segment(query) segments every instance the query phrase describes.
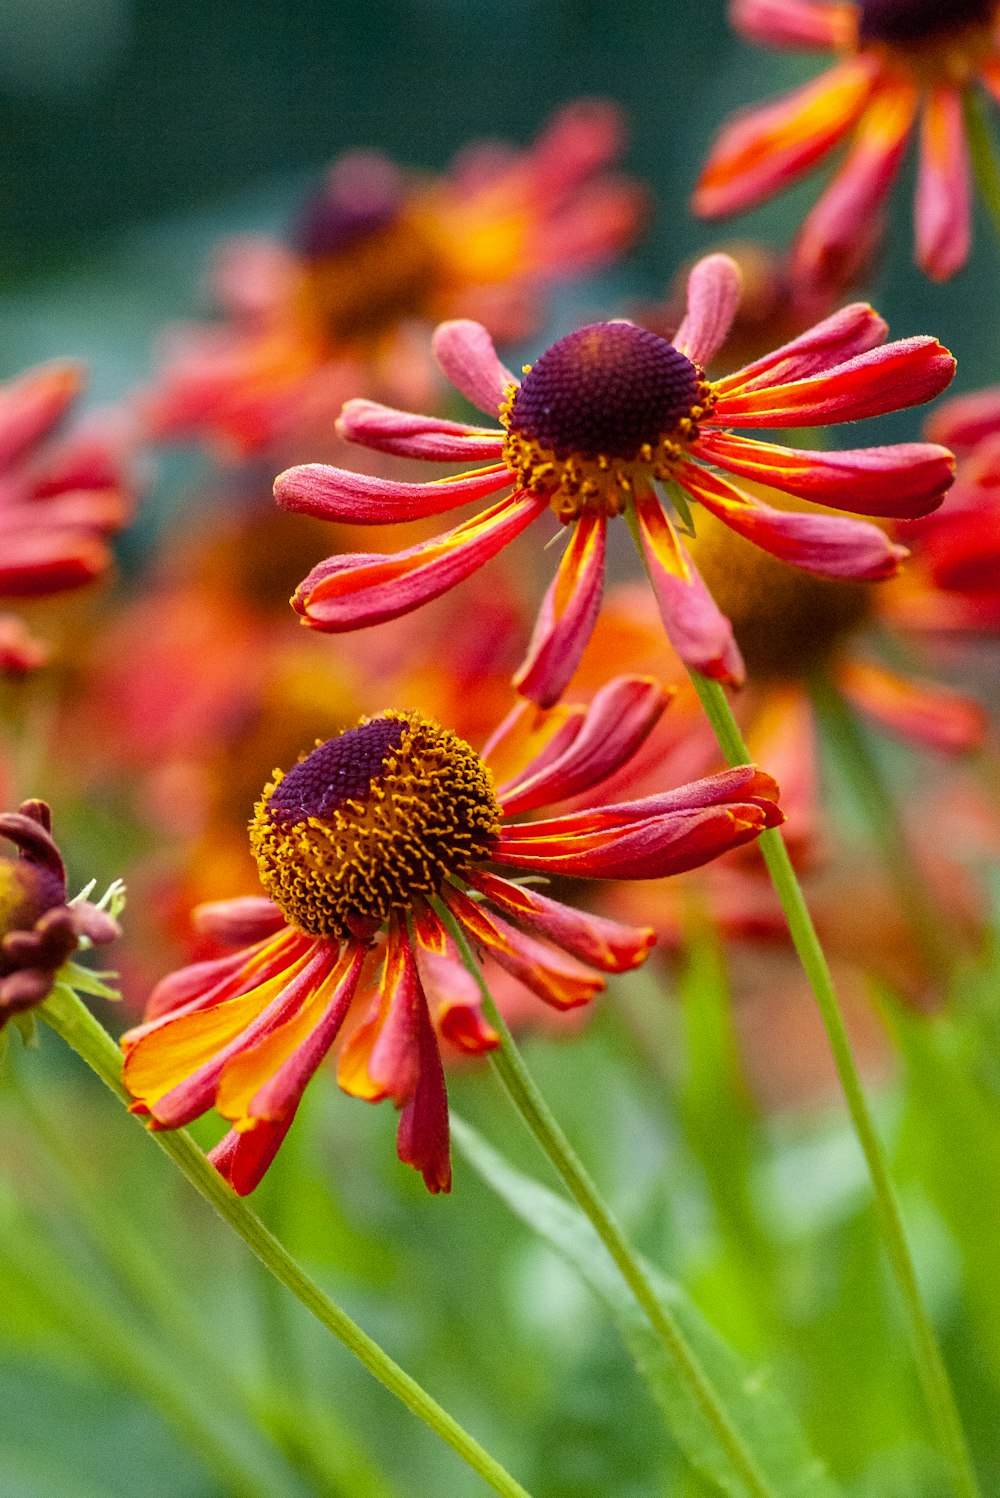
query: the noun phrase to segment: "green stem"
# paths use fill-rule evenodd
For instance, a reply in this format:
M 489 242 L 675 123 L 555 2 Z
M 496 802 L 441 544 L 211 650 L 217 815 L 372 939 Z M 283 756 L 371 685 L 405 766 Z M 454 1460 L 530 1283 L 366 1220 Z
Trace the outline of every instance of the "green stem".
M 825 674 L 816 674 L 810 681 L 810 693 L 828 737 L 848 775 L 856 797 L 863 808 L 915 940 L 931 976 L 945 989 L 954 961 L 954 954 L 942 928 L 939 911 L 932 903 L 914 863 L 908 839 L 891 792 L 865 731 L 834 682 Z
M 991 129 L 985 116 L 983 99 L 978 89 L 970 87 L 963 92 L 963 113 L 973 172 L 977 190 L 990 216 L 995 232 L 1000 240 L 1000 166 Z
M 730 1420 L 717 1393 L 672 1314 L 658 1296 L 639 1259 L 535 1083 L 498 1008 L 463 931 L 446 905 L 435 901 L 437 911 L 454 940 L 465 964 L 478 986 L 487 1018 L 501 1039 L 498 1049 L 490 1053 L 490 1061 L 514 1106 L 575 1201 L 596 1230 L 624 1280 L 665 1347 L 691 1399 L 695 1402 L 751 1495 L 767 1498 L 774 1492 L 756 1466 L 741 1437 Z
M 97 1193 L 83 1165 L 24 1084 L 17 1068 L 9 1069 L 20 1107 L 49 1165 L 54 1182 L 73 1211 L 80 1227 L 119 1281 L 164 1336 L 177 1345 L 201 1376 L 201 1381 L 233 1409 L 247 1416 L 268 1440 L 276 1443 L 295 1467 L 302 1469 L 318 1493 L 337 1498 L 349 1478 L 377 1498 L 389 1498 L 390 1484 L 358 1441 L 336 1422 L 331 1411 L 320 1405 L 306 1404 L 302 1391 L 292 1393 L 285 1381 L 251 1379 L 222 1356 L 215 1342 L 204 1334 L 187 1301 L 164 1270 L 162 1259 L 136 1231 L 130 1221 Z M 281 1294 L 272 1276 L 267 1281 Z
M 787 921 L 791 937 L 814 994 L 822 1018 L 850 1114 L 870 1174 L 887 1251 L 909 1321 L 920 1378 L 942 1447 L 949 1461 L 956 1491 L 965 1498 L 979 1498 L 979 1492 L 946 1368 L 922 1296 L 885 1150 L 868 1106 L 829 969 L 783 839 L 778 829 L 762 831 L 758 842 Z M 752 761 L 721 685 L 691 669 L 690 676 L 729 765 L 741 765 Z
M 499 1463 L 369 1336 L 314 1283 L 257 1216 L 219 1174 L 185 1131 L 155 1130 L 151 1137 L 269 1270 L 392 1394 L 424 1422 L 497 1492 L 508 1498 L 530 1498 L 529 1494 Z M 121 1101 L 130 1101 L 121 1079 L 122 1057 L 119 1048 L 76 995 L 63 986 L 55 989 L 37 1012 L 90 1067 Z

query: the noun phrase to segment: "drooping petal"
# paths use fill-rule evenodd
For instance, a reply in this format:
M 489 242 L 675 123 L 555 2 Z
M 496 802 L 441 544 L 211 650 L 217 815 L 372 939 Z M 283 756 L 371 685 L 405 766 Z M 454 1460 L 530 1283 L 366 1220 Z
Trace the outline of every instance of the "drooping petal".
M 274 1123 L 294 1116 L 307 1085 L 337 1038 L 355 993 L 367 949 L 358 942 L 346 948 L 320 984 L 315 984 L 296 1013 L 252 1044 L 244 1045 L 222 1071 L 214 1103 L 219 1114 L 236 1124 L 263 1121 Z
M 603 832 L 613 826 L 731 802 L 756 802 L 762 805 L 778 801 L 778 786 L 772 776 L 748 763 L 709 775 L 670 790 L 619 803 L 611 803 L 590 809 L 565 813 L 557 817 L 503 826 L 500 833 L 498 849 L 503 850 L 526 841 L 544 841 L 593 832 Z
M 694 464 L 686 463 L 678 470 L 677 479 L 695 498 L 734 531 L 784 561 L 823 576 L 873 581 L 892 576 L 909 551 L 893 542 L 878 527 L 856 520 L 829 515 L 777 510 L 750 498 L 725 480 Z
M 192 910 L 191 920 L 195 930 L 218 941 L 243 948 L 268 938 L 284 929 L 286 925 L 285 917 L 272 900 L 263 896 L 244 896 L 232 899 L 201 903 Z
M 839 288 L 849 283 L 862 267 L 873 245 L 864 227 L 876 222 L 897 172 L 917 115 L 918 93 L 914 84 L 895 78 L 885 83 L 869 101 L 843 165 L 802 222 L 792 254 L 792 269 L 797 280 L 806 286 Z
M 720 395 L 713 414 L 714 423 L 744 427 L 799 425 L 823 425 L 876 416 L 926 402 L 942 392 L 953 379 L 955 359 L 936 339 L 925 335 L 882 345 L 811 377 L 755 390 L 738 390 Z
M 943 687 L 937 683 L 901 676 L 873 662 L 856 658 L 842 663 L 837 674 L 838 683 L 844 694 L 860 712 L 891 732 L 909 740 L 949 753 L 966 753 L 978 748 L 984 741 L 988 719 L 980 704 L 965 694 Z
M 644 561 L 668 637 L 682 659 L 693 668 L 714 679 L 740 686 L 745 678 L 745 668 L 729 622 L 715 603 L 655 497 L 637 496 L 635 506 Z
M 735 213 L 755 205 L 789 185 L 818 162 L 842 139 L 865 107 L 879 71 L 879 64 L 871 55 L 850 57 L 800 88 L 764 106 L 739 113 L 720 129 L 692 198 L 692 211 L 699 217 L 714 217 Z
M 561 751 L 553 754 L 551 739 L 541 755 L 531 760 L 517 776 L 497 789 L 505 817 L 570 798 L 596 786 L 625 765 L 645 741 L 674 695 L 651 677 L 616 677 L 596 693 L 581 720 L 574 720 L 573 729 Z
M 730 0 L 728 12 L 731 24 L 744 38 L 760 46 L 796 49 L 845 50 L 857 34 L 857 7 L 839 0 Z
M 760 482 L 791 495 L 852 513 L 910 519 L 923 516 L 938 508 L 952 482 L 956 466 L 950 450 L 935 444 L 912 443 L 850 450 L 798 450 L 722 432 L 705 431 L 692 448 L 695 454 L 733 473 Z
M 603 589 L 607 526 L 607 517 L 603 514 L 585 513 L 575 522 L 571 539 L 564 553 L 555 577 L 543 600 L 525 659 L 513 678 L 514 688 L 543 708 L 552 706 L 559 698 L 574 673 L 592 632 L 600 607 Z
M 723 344 L 729 332 L 740 301 L 742 290 L 742 274 L 738 265 L 729 255 L 713 254 L 703 258 L 693 268 L 687 282 L 687 312 L 673 339 L 674 346 L 697 365 L 704 367 Z
M 452 384 L 477 408 L 496 418 L 510 386 L 517 383 L 514 376 L 498 358 L 489 332 L 481 324 L 468 319 L 459 319 L 440 323 L 433 336 L 433 351 L 439 365 Z
M 525 838 L 522 844 L 504 841 L 497 860 L 517 867 L 557 875 L 606 879 L 651 879 L 687 871 L 755 838 L 764 828 L 779 825 L 784 815 L 771 803 L 748 802 L 671 812 L 581 835 L 562 837 L 546 845 L 539 839 Z
M 273 1161 L 293 1121 L 292 1115 L 277 1123 L 262 1122 L 251 1130 L 243 1132 L 231 1129 L 208 1154 L 208 1159 L 221 1176 L 228 1182 L 237 1195 L 246 1196 L 256 1189 Z
M 235 994 L 247 991 L 278 972 L 286 970 L 300 957 L 309 945 L 309 939 L 288 928 L 273 936 L 224 958 L 190 964 L 168 975 L 155 986 L 147 1002 L 144 1023 L 122 1037 L 123 1042 L 137 1037 L 156 1024 L 165 1015 L 207 1007 Z
M 422 902 L 412 912 L 413 929 L 417 944 L 415 954 L 418 969 L 431 1007 L 435 1029 L 448 1043 L 467 1055 L 482 1055 L 499 1046 L 499 1035 L 485 1017 L 478 985 L 464 963 L 454 940 L 434 911 Z
M 628 926 L 572 908 L 549 898 L 526 886 L 516 884 L 487 872 L 476 872 L 469 883 L 521 926 L 562 948 L 589 965 L 605 972 L 624 972 L 639 966 L 645 961 L 655 941 L 653 929 Z
M 549 508 L 547 500 L 519 491 L 449 532 L 393 555 L 356 554 L 332 558 L 318 565 L 298 587 L 292 601 L 295 609 L 311 627 L 328 632 L 345 632 L 395 618 L 442 594 L 469 576 Z
M 414 520 L 441 513 L 487 496 L 512 483 L 513 477 L 505 465 L 501 464 L 453 478 L 418 484 L 388 480 L 323 464 L 307 464 L 289 469 L 278 475 L 274 485 L 275 500 L 284 508 L 324 520 L 357 524 L 387 524 Z
M 606 987 L 603 977 L 568 954 L 519 931 L 454 888 L 449 888 L 443 896 L 458 921 L 476 944 L 486 948 L 497 963 L 547 1003 L 559 1009 L 573 1008 L 588 1002 Z
M 938 86 L 933 89 L 923 114 L 915 202 L 916 259 L 931 280 L 946 281 L 965 265 L 970 251 L 972 232 L 972 175 L 960 93 L 954 87 Z
M 713 382 L 713 388 L 722 396 L 742 391 L 759 390 L 800 380 L 836 366 L 885 342 L 888 334 L 888 325 L 867 302 L 848 305 L 813 326 L 797 337 L 730 375 Z
M 162 1127 L 179 1127 L 206 1112 L 214 1102 L 218 1081 L 228 1061 L 289 1018 L 324 981 L 337 959 L 337 946 L 331 942 L 312 942 L 310 952 L 288 969 L 243 992 L 208 1007 L 175 1013 L 121 1037 L 125 1056 L 123 1078 L 129 1091 Z
M 394 409 L 368 399 L 352 399 L 345 404 L 336 425 L 339 434 L 347 440 L 369 448 L 398 456 L 430 460 L 452 461 L 499 460 L 505 434 L 431 416 L 418 415 Z

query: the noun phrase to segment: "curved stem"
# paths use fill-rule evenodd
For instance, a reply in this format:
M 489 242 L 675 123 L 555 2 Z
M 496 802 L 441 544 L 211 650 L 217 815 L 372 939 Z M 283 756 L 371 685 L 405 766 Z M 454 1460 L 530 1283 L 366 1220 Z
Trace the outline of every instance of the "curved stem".
M 973 172 L 977 190 L 989 214 L 998 238 L 1000 240 L 1000 165 L 993 136 L 985 115 L 982 96 L 977 88 L 969 87 L 963 92 L 963 113 Z
M 979 1498 L 979 1492 L 946 1368 L 923 1300 L 884 1146 L 876 1129 L 860 1079 L 828 965 L 780 831 L 772 828 L 760 834 L 758 843 L 785 914 L 791 936 L 819 1008 L 851 1118 L 869 1170 L 889 1260 L 901 1294 L 910 1327 L 920 1378 L 942 1447 L 950 1463 L 955 1490 L 965 1498 Z M 747 764 L 752 760 L 721 685 L 692 670 L 690 676 L 729 765 Z
M 916 869 L 908 839 L 891 792 L 864 729 L 833 680 L 826 674 L 815 674 L 810 681 L 810 693 L 827 734 L 848 776 L 857 798 L 865 813 L 913 936 L 931 976 L 944 988 L 953 965 L 953 952 L 941 925 L 941 920 Z
M 696 1403 L 750 1494 L 758 1498 L 768 1498 L 774 1491 L 759 1471 L 723 1407 L 715 1389 L 672 1314 L 659 1298 L 634 1250 L 536 1085 L 498 1008 L 461 927 L 444 902 L 435 902 L 435 909 L 455 941 L 464 962 L 479 988 L 485 1013 L 500 1037 L 500 1047 L 489 1058 L 511 1101 L 578 1206 L 592 1224 L 642 1310 L 661 1339 L 690 1397 Z
M 390 1392 L 440 1437 L 498 1493 L 507 1498 L 531 1498 L 527 1492 L 474 1438 L 313 1282 L 257 1216 L 217 1172 L 186 1131 L 153 1131 L 152 1138 L 270 1271 Z M 36 1012 L 71 1046 L 119 1099 L 126 1103 L 130 1100 L 121 1080 L 122 1060 L 120 1049 L 74 993 L 60 985 Z

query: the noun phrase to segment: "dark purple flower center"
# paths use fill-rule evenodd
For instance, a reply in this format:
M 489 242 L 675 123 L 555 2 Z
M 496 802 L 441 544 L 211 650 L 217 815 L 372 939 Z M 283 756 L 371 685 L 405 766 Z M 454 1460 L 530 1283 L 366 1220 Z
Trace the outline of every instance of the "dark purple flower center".
M 372 781 L 381 777 L 387 757 L 400 747 L 407 724 L 404 719 L 376 718 L 320 745 L 285 775 L 270 798 L 269 811 L 272 817 L 284 823 L 303 821 L 310 817 L 327 820 L 332 812 L 350 800 L 363 801 L 367 799 Z
M 859 34 L 862 41 L 913 44 L 973 24 L 990 24 L 996 10 L 996 0 L 861 0 Z
M 333 170 L 323 187 L 309 196 L 292 231 L 292 246 L 307 260 L 318 260 L 338 255 L 356 243 L 389 227 L 398 216 L 404 198 L 404 184 L 401 174 L 391 161 L 371 152 L 356 152 L 342 159 Z
M 557 341 L 534 363 L 514 397 L 509 416 L 510 430 L 554 452 L 557 458 L 606 456 L 626 460 L 634 458 L 645 443 L 654 447 L 663 435 L 669 436 L 698 402 L 700 375 L 693 363 L 661 336 L 627 322 L 604 322 L 585 327 Z

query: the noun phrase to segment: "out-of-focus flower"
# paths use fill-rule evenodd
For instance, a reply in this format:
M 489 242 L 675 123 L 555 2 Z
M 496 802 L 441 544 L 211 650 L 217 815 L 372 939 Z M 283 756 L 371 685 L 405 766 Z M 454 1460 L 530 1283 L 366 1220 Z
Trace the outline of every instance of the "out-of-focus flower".
M 84 899 L 68 900 L 65 865 L 58 847 L 51 835 L 51 816 L 47 803 L 29 799 L 15 812 L 0 814 L 0 836 L 18 848 L 18 860 L 0 859 L 0 1028 L 13 1016 L 39 1005 L 50 993 L 59 971 L 84 940 L 92 944 L 105 944 L 121 934 L 111 914 Z
M 832 51 L 839 56 L 833 68 L 781 99 L 739 114 L 720 131 L 693 197 L 694 212 L 709 218 L 748 209 L 798 179 L 851 134 L 845 160 L 801 226 L 793 256 L 794 269 L 805 281 L 838 283 L 856 270 L 859 251 L 869 253 L 883 207 L 912 133 L 919 134 L 919 161 L 915 205 L 916 261 L 934 280 L 948 279 L 967 262 L 971 237 L 971 170 L 962 109 L 962 91 L 979 83 L 995 98 L 1000 97 L 1000 46 L 996 0 L 766 0 L 730 0 L 732 24 L 749 40 L 769 47 Z
M 370 1101 L 391 1098 L 401 1110 L 397 1144 L 400 1157 L 421 1171 L 431 1192 L 450 1188 L 447 1102 L 436 1028 L 473 1055 L 498 1044 L 440 912 L 445 907 L 474 945 L 550 1006 L 567 1009 L 586 1004 L 605 986 L 604 973 L 626 971 L 646 959 L 653 933 L 590 916 L 493 871 L 494 864 L 525 874 L 606 879 L 656 877 L 697 866 L 782 821 L 772 779 L 749 765 L 643 799 L 587 808 L 580 798 L 631 759 L 664 710 L 669 696 L 648 678 L 617 678 L 585 707 L 564 707 L 542 719 L 524 702 L 503 720 L 481 757 L 460 737 L 415 713 L 384 713 L 326 742 L 266 787 L 251 824 L 251 843 L 266 896 L 226 902 L 202 912 L 201 920 L 243 948 L 232 956 L 182 969 L 163 980 L 150 999 L 147 1022 L 123 1037 L 126 1085 L 154 1127 L 178 1127 L 214 1107 L 234 1125 L 212 1158 L 238 1192 L 253 1190 L 276 1153 L 310 1079 L 337 1038 L 361 985 L 366 1013 L 340 1052 L 338 1078 L 345 1091 Z M 524 815 L 572 797 L 579 809 L 536 821 Z M 384 931 L 385 947 L 380 977 L 363 977 Z
M 579 660 L 601 606 L 608 519 L 623 513 L 633 526 L 667 632 L 686 664 L 721 681 L 740 682 L 745 669 L 728 620 L 706 588 L 670 516 L 691 532 L 690 500 L 768 553 L 821 576 L 869 580 L 889 577 L 906 553 L 877 526 L 827 513 L 772 508 L 712 471 L 719 467 L 813 504 L 882 517 L 920 516 L 938 507 L 953 477 L 953 456 L 940 445 L 912 444 L 830 452 L 791 449 L 733 434 L 727 428 L 820 425 L 872 416 L 925 401 L 948 386 L 955 360 L 931 337 L 886 344 L 887 326 L 866 303 L 849 306 L 776 351 L 723 379 L 707 380 L 703 370 L 727 334 L 740 297 L 739 268 L 726 256 L 712 255 L 690 273 L 688 312 L 672 343 L 625 320 L 595 324 L 557 341 L 517 380 L 500 362 L 485 328 L 468 320 L 445 323 L 435 333 L 435 351 L 445 373 L 471 402 L 502 421 L 502 431 L 405 413 L 364 400 L 349 401 L 339 421 L 344 436 L 368 447 L 403 456 L 484 464 L 454 478 L 422 484 L 394 482 L 316 463 L 289 469 L 274 484 L 279 504 L 330 520 L 382 524 L 436 514 L 513 489 L 480 514 L 438 537 L 390 556 L 364 554 L 333 557 L 314 568 L 293 597 L 293 606 L 314 629 L 341 633 L 402 615 L 455 586 L 551 509 L 572 532 L 515 682 L 521 692 L 544 706 L 557 701 Z
M 966 636 L 995 636 L 1000 630 L 1000 387 L 993 387 L 949 400 L 930 418 L 927 429 L 947 435 L 959 458 L 956 482 L 947 509 L 933 523 L 930 517 L 905 527 L 914 550 L 913 565 L 891 594 L 900 625 L 919 630 Z
M 74 364 L 58 363 L 33 370 L 0 387 L 0 600 L 41 598 L 79 588 L 105 573 L 113 561 L 107 539 L 130 520 L 133 504 L 132 481 L 126 470 L 123 437 L 109 418 L 92 419 L 61 437 L 57 430 L 81 391 L 84 373 Z M 6 614 L 0 620 L 0 670 L 19 674 L 43 663 L 46 650 Z
M 625 143 L 621 112 L 611 103 L 590 99 L 560 109 L 534 143 L 523 151 L 485 142 L 468 149 L 437 179 L 413 178 L 375 152 L 352 152 L 334 163 L 322 188 L 306 202 L 287 246 L 267 239 L 239 239 L 224 246 L 213 274 L 213 289 L 225 320 L 206 327 L 180 329 L 168 346 L 163 372 L 140 402 L 152 435 L 166 440 L 210 436 L 235 456 L 321 438 L 348 396 L 361 392 L 426 403 L 434 391 L 422 327 L 451 316 L 476 315 L 499 337 L 522 337 L 542 320 L 539 293 L 552 278 L 582 272 L 619 254 L 633 238 L 644 213 L 644 194 L 635 183 L 613 171 Z

